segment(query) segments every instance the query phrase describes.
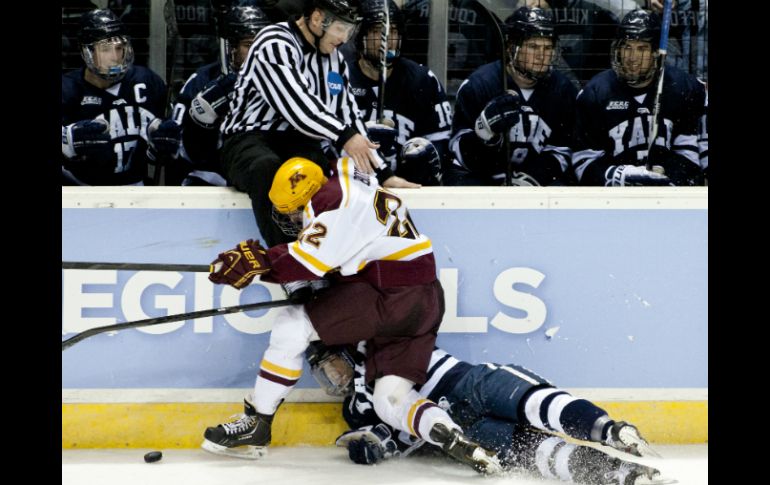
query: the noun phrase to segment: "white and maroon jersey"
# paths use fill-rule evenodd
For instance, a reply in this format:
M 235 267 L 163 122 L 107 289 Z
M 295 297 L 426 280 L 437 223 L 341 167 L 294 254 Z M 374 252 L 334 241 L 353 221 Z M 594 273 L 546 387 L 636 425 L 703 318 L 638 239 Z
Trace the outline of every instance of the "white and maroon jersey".
M 313 197 L 304 210 L 302 231 L 295 242 L 272 247 L 267 251 L 273 269 L 262 279 L 281 283 L 304 279 L 317 279 L 329 274 L 366 280 L 378 287 L 405 286 L 428 283 L 437 279 L 431 240 L 418 232 L 403 202 L 398 196 L 379 185 L 375 176 L 361 173 L 355 167 L 352 159 L 346 157 L 338 160 L 335 173 Z

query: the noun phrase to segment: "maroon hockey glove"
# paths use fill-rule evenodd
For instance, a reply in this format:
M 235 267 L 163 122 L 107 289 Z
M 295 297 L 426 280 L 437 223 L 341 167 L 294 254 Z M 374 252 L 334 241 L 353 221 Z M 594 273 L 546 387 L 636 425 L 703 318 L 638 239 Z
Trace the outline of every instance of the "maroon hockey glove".
M 256 276 L 270 271 L 270 264 L 265 250 L 258 241 L 250 239 L 238 244 L 236 248 L 219 254 L 217 259 L 212 262 L 209 276 L 209 280 L 216 284 L 228 284 L 237 289 L 241 289 L 249 284 Z

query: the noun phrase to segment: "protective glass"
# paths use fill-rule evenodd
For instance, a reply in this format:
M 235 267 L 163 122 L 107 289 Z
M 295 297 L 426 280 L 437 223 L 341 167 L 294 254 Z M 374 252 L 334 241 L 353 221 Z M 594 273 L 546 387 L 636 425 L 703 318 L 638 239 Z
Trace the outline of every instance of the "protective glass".
M 328 395 L 333 396 L 344 396 L 352 393 L 352 386 L 354 374 L 352 365 L 345 359 L 338 354 L 333 353 L 322 360 L 316 365 L 311 366 L 311 372 L 315 379 Z
M 133 63 L 134 55 L 133 49 L 130 40 L 125 36 L 116 36 L 89 44 L 83 47 L 83 56 L 86 63 L 90 70 L 100 77 L 107 80 L 118 80 L 122 78 Z
M 351 23 L 332 17 L 331 22 L 328 22 L 324 29 L 326 33 L 343 42 L 346 42 L 355 36 L 358 28 L 358 24 Z

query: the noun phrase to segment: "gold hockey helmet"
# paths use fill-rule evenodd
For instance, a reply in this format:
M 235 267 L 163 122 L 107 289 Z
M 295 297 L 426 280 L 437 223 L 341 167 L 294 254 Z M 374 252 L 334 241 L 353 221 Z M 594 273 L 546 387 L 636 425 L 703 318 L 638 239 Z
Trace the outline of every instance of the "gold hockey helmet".
M 277 211 L 283 214 L 290 214 L 303 209 L 309 201 L 328 180 L 325 176 L 320 166 L 308 159 L 300 157 L 295 157 L 284 162 L 275 174 L 269 194 L 269 198 Z

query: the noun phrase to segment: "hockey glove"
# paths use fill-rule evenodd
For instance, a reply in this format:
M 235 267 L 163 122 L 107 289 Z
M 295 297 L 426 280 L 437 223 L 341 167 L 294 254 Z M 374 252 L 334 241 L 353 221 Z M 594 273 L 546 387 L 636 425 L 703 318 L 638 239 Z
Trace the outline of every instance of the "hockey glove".
M 233 92 L 235 83 L 237 77 L 235 73 L 231 73 L 225 76 L 221 76 L 209 82 L 193 99 L 188 112 L 193 121 L 205 128 L 212 128 L 216 126 L 220 117 L 224 116 L 229 111 L 229 96 Z
M 662 167 L 655 166 L 653 171 L 647 170 L 645 166 L 623 165 L 611 166 L 605 173 L 606 182 L 604 186 L 669 186 L 673 185 L 668 177 L 662 173 Z
M 289 300 L 295 304 L 303 304 L 309 302 L 312 298 L 313 294 L 313 290 L 311 286 L 311 282 L 308 280 L 298 280 L 285 283 L 281 285 L 286 293 Z
M 365 123 L 367 130 L 367 136 L 371 141 L 380 144 L 378 150 L 390 165 L 392 168 L 396 153 L 396 140 L 398 133 L 392 120 L 383 120 L 385 123 L 378 123 L 374 121 L 369 121 Z
M 541 185 L 535 178 L 528 174 L 524 172 L 520 172 L 514 171 L 511 178 L 511 186 L 539 186 Z
M 211 263 L 209 280 L 216 284 L 227 284 L 237 289 L 241 289 L 246 286 L 258 275 L 268 272 L 271 266 L 265 250 L 258 241 L 250 239 L 241 242 L 233 249 L 219 254 L 217 259 Z
M 109 123 L 103 119 L 96 119 L 94 120 L 82 120 L 74 123 L 62 128 L 62 152 L 67 158 L 82 157 L 99 160 L 107 159 L 112 160 L 113 156 L 113 147 L 109 130 Z
M 337 446 L 348 448 L 349 456 L 352 461 L 359 464 L 374 464 L 384 459 L 387 459 L 400 454 L 397 444 L 393 439 L 389 428 L 385 423 L 381 423 L 373 427 L 371 425 L 343 433 L 336 441 Z
M 486 144 L 493 144 L 499 141 L 499 135 L 503 133 L 507 133 L 509 129 L 519 122 L 521 116 L 519 110 L 521 103 L 520 98 L 517 93 L 509 90 L 507 93 L 497 96 L 487 103 L 483 110 L 475 122 L 474 130 L 477 136 L 483 140 Z
M 176 158 L 181 142 L 181 126 L 171 119 L 163 120 L 157 118 L 150 123 L 147 129 L 148 142 L 150 146 L 155 152 L 156 155 L 162 158 Z M 150 158 L 155 161 L 157 157 L 151 155 Z
M 441 162 L 439 153 L 433 143 L 426 139 L 419 137 L 408 139 L 401 150 L 401 165 L 398 173 L 408 180 L 425 185 L 439 185 L 441 180 Z

